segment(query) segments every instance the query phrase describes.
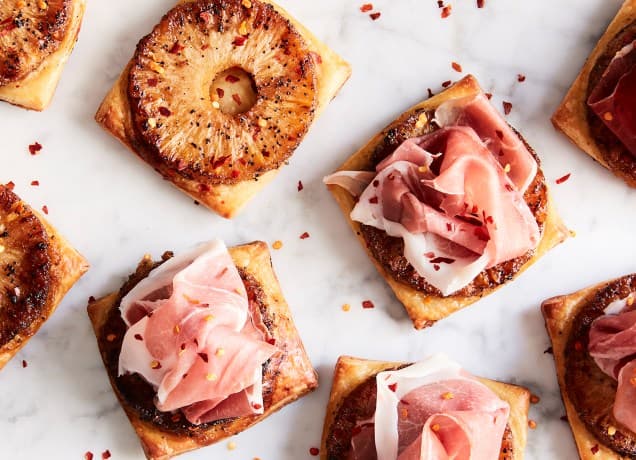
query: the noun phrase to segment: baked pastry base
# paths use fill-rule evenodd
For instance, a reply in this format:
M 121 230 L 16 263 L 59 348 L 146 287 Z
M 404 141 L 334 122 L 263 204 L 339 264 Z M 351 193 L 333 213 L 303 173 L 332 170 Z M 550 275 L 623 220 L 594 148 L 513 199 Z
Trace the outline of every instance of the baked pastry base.
M 160 429 L 155 425 L 140 418 L 137 412 L 130 407 L 120 393 L 114 380 L 110 377 L 112 387 L 124 410 L 139 437 L 146 456 L 149 460 L 162 460 L 221 441 L 246 429 L 266 418 L 283 407 L 315 389 L 318 385 L 317 376 L 310 362 L 294 324 L 288 307 L 271 264 L 270 254 L 266 244 L 261 241 L 228 249 L 238 268 L 256 279 L 263 291 L 263 302 L 273 322 L 268 328 L 277 345 L 286 351 L 279 365 L 279 372 L 273 385 L 272 403 L 262 415 L 241 417 L 211 426 L 201 436 L 191 437 L 168 432 Z M 118 307 L 119 292 L 115 292 L 89 304 L 87 310 L 95 332 L 98 338 L 111 310 Z M 145 261 L 149 260 L 150 256 L 145 256 Z M 100 350 L 104 359 L 104 351 Z
M 332 386 L 325 419 L 321 443 L 321 460 L 327 460 L 327 453 L 326 442 L 336 415 L 342 403 L 349 394 L 370 377 L 385 370 L 397 367 L 404 363 L 399 363 L 367 360 L 347 356 L 343 356 L 338 359 L 335 369 Z M 513 434 L 513 460 L 523 460 L 527 434 L 530 393 L 527 389 L 518 386 L 480 378 L 480 382 L 487 386 L 500 398 L 509 403 L 511 411 L 508 423 Z
M 45 228 L 49 238 L 49 245 L 48 249 L 52 264 L 50 268 L 50 287 L 45 309 L 42 316 L 32 323 L 29 328 L 22 333 L 17 335 L 10 341 L 0 348 L 0 370 L 4 367 L 7 363 L 37 332 L 44 323 L 54 312 L 63 298 L 70 289 L 89 268 L 88 263 L 84 257 L 71 246 L 65 238 L 61 235 L 36 211 L 31 209 Z
M 492 293 L 501 286 L 485 290 L 482 296 L 450 297 L 432 296 L 394 279 L 375 258 L 368 249 L 360 230 L 360 224 L 351 219 L 350 215 L 356 203 L 355 198 L 342 188 L 335 185 L 327 186 L 344 213 L 348 222 L 380 274 L 390 286 L 398 299 L 404 306 L 416 329 L 428 328 L 438 321 Z M 469 75 L 444 91 L 409 109 L 386 128 L 374 136 L 371 141 L 346 161 L 338 170 L 367 170 L 372 163 L 372 158 L 375 148 L 383 139 L 387 130 L 403 121 L 419 110 L 433 110 L 446 100 L 478 94 L 481 89 L 476 79 Z M 570 234 L 558 215 L 548 191 L 547 214 L 542 238 L 532 258 L 516 273 L 515 278 L 551 249 L 566 239 Z
M 233 184 L 208 185 L 193 179 L 187 179 L 171 171 L 162 171 L 159 165 L 151 165 L 161 174 L 174 185 L 213 211 L 226 218 L 233 218 L 246 203 L 252 199 L 257 193 L 274 179 L 280 169 L 269 171 L 262 175 L 256 180 L 244 181 Z M 317 67 L 316 77 L 318 94 L 315 115 L 320 115 L 351 75 L 350 65 L 282 8 L 270 0 L 261 0 L 273 5 L 280 14 L 287 18 L 303 37 L 310 49 L 321 57 L 322 61 Z M 145 161 L 139 150 L 143 148 L 136 141 L 128 98 L 128 76 L 131 63 L 130 62 L 102 103 L 95 116 L 96 121 L 107 131 L 117 138 L 141 159 Z M 180 0 L 179 4 L 196 0 Z
M 57 50 L 46 58 L 38 68 L 24 79 L 4 86 L 0 86 L 0 100 L 31 110 L 42 111 L 50 104 L 63 71 L 66 62 L 70 56 L 78 37 L 86 5 L 85 0 L 74 0 L 67 32 L 62 42 Z
M 627 459 L 604 445 L 592 434 L 588 431 L 568 396 L 565 383 L 565 368 L 566 362 L 565 351 L 571 332 L 572 322 L 590 299 L 600 290 L 615 280 L 589 287 L 568 295 L 558 296 L 545 300 L 542 304 L 542 312 L 545 320 L 546 328 L 551 339 L 558 380 L 567 416 L 577 447 L 581 460 L 620 460 Z
M 626 0 L 616 16 L 607 29 L 588 58 L 581 71 L 562 102 L 552 117 L 552 122 L 556 129 L 564 133 L 573 143 L 599 163 L 633 187 L 636 187 L 636 178 L 625 174 L 618 170 L 613 168 L 605 161 L 602 148 L 593 138 L 587 119 L 587 96 L 588 84 L 591 73 L 598 59 L 602 56 L 610 41 L 626 26 L 636 20 L 636 0 Z

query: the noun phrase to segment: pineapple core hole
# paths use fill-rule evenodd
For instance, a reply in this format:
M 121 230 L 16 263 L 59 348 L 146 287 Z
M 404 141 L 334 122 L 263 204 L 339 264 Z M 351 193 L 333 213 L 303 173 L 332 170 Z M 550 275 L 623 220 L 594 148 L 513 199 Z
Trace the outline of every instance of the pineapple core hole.
M 215 77 L 210 88 L 210 95 L 213 105 L 224 113 L 230 115 L 240 114 L 246 112 L 252 108 L 257 101 L 257 95 L 255 82 L 250 74 L 241 68 L 237 67 L 232 67 L 221 72 Z

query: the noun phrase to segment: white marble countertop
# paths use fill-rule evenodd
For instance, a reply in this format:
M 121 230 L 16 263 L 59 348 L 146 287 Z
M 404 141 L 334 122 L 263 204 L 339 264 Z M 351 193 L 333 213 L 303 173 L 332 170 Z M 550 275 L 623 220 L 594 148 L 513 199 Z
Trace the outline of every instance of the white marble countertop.
M 114 459 L 143 459 L 141 448 L 108 383 L 85 310 L 87 298 L 115 290 L 145 252 L 158 256 L 166 249 L 180 250 L 213 237 L 223 237 L 230 245 L 258 239 L 270 242 L 281 239 L 285 247 L 273 253 L 274 265 L 310 356 L 319 373 L 321 385 L 317 391 L 233 439 L 237 447 L 229 452 L 226 442 L 186 455 L 182 459 L 291 460 L 310 458 L 309 447 L 318 446 L 334 362 L 341 353 L 377 359 L 415 360 L 437 351 L 446 352 L 476 374 L 526 385 L 542 399 L 530 410 L 539 427 L 530 432 L 526 459 L 536 460 L 577 458 L 558 392 L 552 357 L 543 352 L 549 345 L 538 306 L 543 299 L 635 270 L 632 229 L 636 228 L 635 193 L 553 131 L 549 118 L 595 43 L 619 7 L 621 0 L 487 0 L 485 9 L 477 9 L 473 0 L 452 2 L 453 14 L 443 21 L 435 0 L 374 0 L 382 18 L 375 22 L 359 11 L 362 0 L 285 0 L 280 3 L 352 63 L 353 77 L 313 128 L 284 172 L 233 221 L 223 221 L 170 186 L 107 135 L 92 120 L 98 104 L 130 56 L 138 39 L 168 10 L 174 0 L 90 0 L 78 45 L 66 68 L 52 106 L 42 114 L 0 105 L 1 181 L 15 181 L 16 191 L 36 208 L 48 205 L 50 221 L 88 258 L 92 267 L 38 334 L 0 373 L 0 459 L 81 459 L 87 450 L 99 455 L 108 448 Z M 453 60 L 478 77 L 499 108 L 503 99 L 515 105 L 509 119 L 538 151 L 549 183 L 569 172 L 572 179 L 552 188 L 561 214 L 578 236 L 558 247 L 515 282 L 477 304 L 424 331 L 417 332 L 360 247 L 321 180 L 373 134 L 409 106 L 425 97 L 428 87 L 439 91 L 441 82 L 461 76 L 450 68 Z M 29 155 L 27 146 L 37 140 L 45 147 L 37 157 Z M 363 311 L 360 302 L 372 298 L 377 308 Z M 353 306 L 347 314 L 340 309 L 345 302 Z M 526 74 L 526 82 L 517 82 L 517 73 Z M 297 180 L 304 182 L 304 191 L 297 192 Z M 310 239 L 298 239 L 307 230 Z M 39 188 L 28 185 L 39 179 Z

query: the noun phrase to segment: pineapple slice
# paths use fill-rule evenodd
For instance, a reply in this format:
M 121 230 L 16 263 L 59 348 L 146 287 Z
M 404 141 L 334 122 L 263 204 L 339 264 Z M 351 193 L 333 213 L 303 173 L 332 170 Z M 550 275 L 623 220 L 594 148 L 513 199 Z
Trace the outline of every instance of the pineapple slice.
M 290 157 L 309 128 L 317 105 L 316 63 L 310 49 L 296 28 L 270 4 L 255 0 L 248 4 L 239 0 L 202 0 L 181 4 L 168 12 L 154 30 L 139 43 L 129 74 L 128 91 L 135 131 L 146 147 L 143 153 L 145 160 L 161 169 L 169 169 L 188 179 L 197 179 L 209 184 L 232 184 L 257 178 L 264 173 L 278 168 Z
M 72 0 L 0 0 L 0 86 L 21 80 L 37 69 L 45 59 L 58 49 L 65 37 L 71 21 Z

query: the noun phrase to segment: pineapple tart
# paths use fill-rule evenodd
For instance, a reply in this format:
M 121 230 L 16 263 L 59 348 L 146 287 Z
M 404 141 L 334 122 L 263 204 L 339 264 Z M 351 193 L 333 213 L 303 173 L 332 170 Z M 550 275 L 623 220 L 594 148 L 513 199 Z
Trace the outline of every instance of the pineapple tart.
M 265 185 L 270 182 L 299 145 L 315 118 L 335 95 L 350 75 L 349 65 L 282 9 L 270 1 L 213 0 L 181 1 L 165 15 L 153 31 L 140 41 L 133 57 L 95 115 L 97 122 L 168 180 L 198 201 L 224 217 L 231 218 Z
M 72 51 L 78 35 L 85 8 L 85 0 L 50 0 L 46 1 L 2 0 L 0 4 L 0 99 L 25 108 L 39 111 L 43 110 L 49 105 L 62 72 L 65 63 Z

